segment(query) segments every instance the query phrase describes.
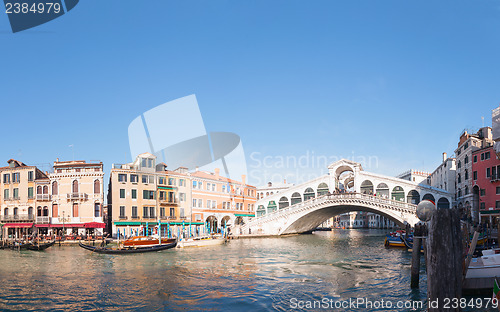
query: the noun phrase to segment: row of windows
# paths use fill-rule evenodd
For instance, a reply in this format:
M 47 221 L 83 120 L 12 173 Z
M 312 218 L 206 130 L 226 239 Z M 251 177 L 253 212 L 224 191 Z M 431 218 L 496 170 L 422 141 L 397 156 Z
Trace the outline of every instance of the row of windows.
M 205 207 L 209 209 L 217 209 L 217 201 L 215 200 L 206 200 L 206 205 Z M 203 204 L 203 199 L 193 199 L 192 202 L 192 206 L 200 208 L 204 207 Z M 222 201 L 222 209 L 233 209 L 231 206 L 231 202 L 224 201 L 223 203 Z M 243 210 L 244 208 L 244 203 L 240 203 L 239 202 L 235 203 L 235 209 L 238 210 Z M 254 205 L 252 204 L 247 204 L 247 209 L 249 210 L 253 210 Z
M 57 174 L 58 173 L 69 172 L 98 172 L 102 171 L 101 168 L 102 167 L 88 167 L 86 168 L 76 168 L 60 169 L 56 169 Z
M 159 199 L 162 200 L 167 200 L 171 202 L 175 202 L 175 193 L 173 192 L 159 191 Z M 156 192 L 151 190 L 143 190 L 143 199 L 152 200 L 156 199 Z M 121 199 L 125 199 L 126 197 L 126 190 L 124 189 L 120 189 L 119 191 L 119 195 Z M 131 192 L 131 198 L 133 199 L 137 199 L 137 189 L 132 189 Z M 179 197 L 180 201 L 185 201 L 186 199 L 186 194 L 184 193 L 179 193 Z
M 177 184 L 177 179 L 174 178 L 158 177 L 158 184 L 163 185 L 167 185 L 167 181 L 169 186 L 174 186 Z M 141 175 L 141 182 L 145 184 L 154 183 L 155 179 L 155 175 Z M 138 183 L 139 179 L 139 175 L 135 174 L 130 174 L 130 178 L 129 179 L 131 183 Z M 127 179 L 128 175 L 126 174 L 118 174 L 118 181 L 121 182 L 127 182 Z M 179 186 L 185 186 L 186 184 L 185 179 L 179 179 Z
M 500 208 L 500 201 L 495 201 L 495 208 L 498 209 Z M 481 202 L 480 205 L 480 209 L 482 210 L 486 209 L 485 207 L 485 203 L 483 202 Z
M 38 205 L 37 210 L 37 216 L 49 216 L 49 211 L 47 206 L 42 207 Z M 100 203 L 94 203 L 94 217 L 100 217 L 101 215 L 101 207 Z M 78 217 L 79 215 L 79 204 L 77 203 L 73 203 L 72 211 L 73 215 L 73 217 Z M 52 207 L 52 217 L 60 217 L 58 214 L 58 204 L 53 204 Z M 13 214 L 14 216 L 18 215 L 18 211 L 19 211 L 17 207 L 13 207 Z M 4 216 L 9 216 L 9 208 L 4 208 Z M 29 207 L 28 210 L 28 215 L 33 215 L 33 207 Z
M 486 168 L 486 178 L 498 179 L 500 175 L 500 166 L 494 166 L 490 168 Z M 478 178 L 478 173 L 479 172 L 475 171 L 473 173 L 473 180 L 477 180 Z M 457 181 L 460 182 L 460 181 L 461 180 Z M 460 175 L 459 176 L 460 178 Z
M 142 218 L 156 218 L 156 207 L 150 206 L 143 206 L 142 209 Z M 131 219 L 135 219 L 139 218 L 138 211 L 138 206 L 131 206 Z M 119 218 L 123 219 L 126 218 L 126 206 L 120 206 L 119 209 L 120 215 L 119 213 Z M 171 218 L 176 218 L 175 214 L 176 208 L 172 207 L 168 209 L 170 219 Z M 167 209 L 164 207 L 160 207 L 159 211 L 160 213 L 160 217 L 167 217 L 166 213 Z M 183 218 L 185 217 L 184 208 L 180 208 L 180 217 Z
M 222 193 L 230 193 L 232 190 L 235 194 L 244 195 L 244 191 L 239 188 L 241 187 L 231 188 L 230 184 L 223 184 L 221 188 L 222 189 Z M 205 189 L 208 191 L 216 192 L 217 191 L 217 184 L 208 182 L 207 181 Z M 195 189 L 203 189 L 203 181 L 193 181 L 192 184 L 192 188 Z M 255 196 L 255 190 L 249 189 L 247 189 L 246 195 L 249 196 Z
M 11 179 L 12 181 L 12 183 L 18 183 L 20 182 L 20 173 L 18 172 L 16 172 L 11 174 L 9 173 L 3 174 L 3 183 L 6 184 L 7 184 L 11 183 Z M 30 182 L 34 180 L 34 173 L 33 171 L 29 171 L 28 174 L 28 181 L 30 181 Z

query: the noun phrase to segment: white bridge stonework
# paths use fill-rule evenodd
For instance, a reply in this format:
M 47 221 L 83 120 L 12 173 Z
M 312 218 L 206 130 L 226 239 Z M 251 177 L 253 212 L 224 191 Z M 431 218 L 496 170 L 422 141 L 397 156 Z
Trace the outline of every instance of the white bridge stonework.
M 375 213 L 388 218 L 401 225 L 408 224 L 412 226 L 419 221 L 416 215 L 416 204 L 425 198 L 433 201 L 441 208 L 449 208 L 452 201 L 452 195 L 445 191 L 422 183 L 366 172 L 359 163 L 343 159 L 332 164 L 328 167 L 329 173 L 305 183 L 291 187 L 285 190 L 258 200 L 256 204 L 256 217 L 243 226 L 235 228 L 235 234 L 254 234 L 277 235 L 308 232 L 314 229 L 326 220 L 336 215 L 354 211 L 363 211 Z M 348 191 L 339 193 L 340 189 Z

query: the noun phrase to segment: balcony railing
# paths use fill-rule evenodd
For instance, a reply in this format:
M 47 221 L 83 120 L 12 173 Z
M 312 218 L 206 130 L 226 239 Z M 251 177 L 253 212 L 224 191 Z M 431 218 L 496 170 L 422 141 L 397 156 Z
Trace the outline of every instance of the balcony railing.
M 173 199 L 161 198 L 159 198 L 159 203 L 162 204 L 178 204 L 179 202 L 177 198 Z
M 4 198 L 5 201 L 9 201 L 20 200 L 20 197 L 18 196 L 16 197 L 8 197 Z
M 36 223 L 41 224 L 46 224 L 50 223 L 50 217 L 46 216 L 38 216 L 40 217 L 36 217 Z
M 490 178 L 492 183 L 493 182 L 500 180 L 500 176 L 499 178 L 500 175 L 494 174 L 492 174 Z
M 87 200 L 88 198 L 88 194 L 84 193 L 68 193 L 67 195 L 67 199 L 70 200 Z
M 50 201 L 51 199 L 51 195 L 47 194 L 36 194 L 36 200 L 39 201 Z
M 34 215 L 32 214 L 20 214 L 16 215 L 2 215 L 0 219 L 0 220 L 5 221 L 34 221 Z

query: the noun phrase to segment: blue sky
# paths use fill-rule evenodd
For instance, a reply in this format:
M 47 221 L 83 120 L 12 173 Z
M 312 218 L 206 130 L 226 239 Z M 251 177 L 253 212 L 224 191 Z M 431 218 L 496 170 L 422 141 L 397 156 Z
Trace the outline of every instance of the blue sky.
M 290 0 L 221 1 L 83 0 L 70 12 L 52 22 L 12 35 L 6 14 L 0 14 L 0 40 L 2 65 L 0 71 L 0 101 L 2 109 L 3 133 L 0 161 L 16 158 L 30 164 L 50 163 L 58 157 L 65 160 L 73 159 L 70 143 L 74 145 L 75 159 L 102 159 L 108 172 L 111 164 L 130 161 L 127 127 L 134 118 L 157 105 L 191 94 L 196 94 L 207 131 L 228 131 L 240 134 L 248 159 L 253 152 L 260 157 L 299 156 L 308 154 L 329 156 L 376 156 L 379 162 L 370 171 L 393 175 L 410 168 L 432 171 L 439 164 L 442 151 L 453 153 L 462 129 L 481 127 L 481 117 L 485 116 L 485 125 L 491 125 L 491 111 L 500 101 L 500 2 L 491 0 L 471 1 L 307 1 Z M 279 168 L 280 172 L 297 172 L 296 168 Z

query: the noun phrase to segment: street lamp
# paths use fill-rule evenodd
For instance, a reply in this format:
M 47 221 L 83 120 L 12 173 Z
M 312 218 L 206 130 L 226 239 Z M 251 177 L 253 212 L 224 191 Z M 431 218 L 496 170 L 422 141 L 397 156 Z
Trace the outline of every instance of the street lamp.
M 63 224 L 63 233 L 65 236 L 65 215 L 64 217 L 65 212 L 63 210 L 62 214 L 63 214 L 62 220 Z M 60 215 L 58 215 L 58 218 L 60 218 Z

